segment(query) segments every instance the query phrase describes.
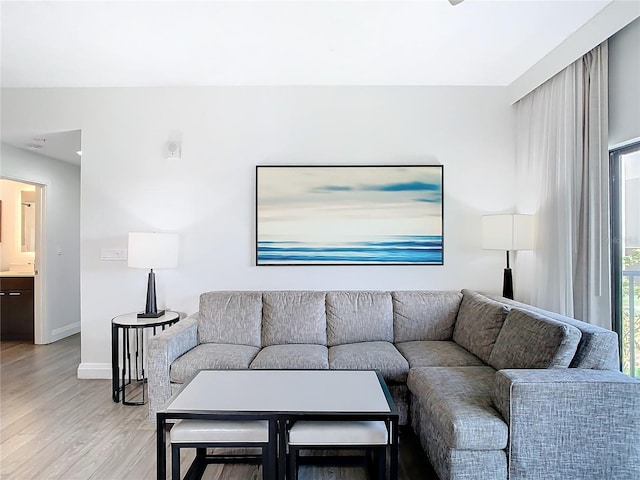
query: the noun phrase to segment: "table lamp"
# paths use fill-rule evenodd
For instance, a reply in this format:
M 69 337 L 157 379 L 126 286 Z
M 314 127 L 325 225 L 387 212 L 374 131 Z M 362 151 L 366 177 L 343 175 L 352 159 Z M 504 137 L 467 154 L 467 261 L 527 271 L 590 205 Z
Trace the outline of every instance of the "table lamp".
M 509 251 L 533 250 L 533 215 L 511 214 L 505 214 L 503 215 L 491 215 L 483 216 L 482 237 L 482 249 L 506 250 L 506 265 L 503 276 L 503 297 L 513 299 L 513 288 L 512 271 L 510 267 Z
M 172 233 L 129 233 L 128 240 L 128 266 L 134 268 L 142 268 L 149 269 L 145 312 L 137 314 L 138 318 L 157 318 L 164 315 L 164 310 L 158 311 L 156 299 L 155 278 L 154 269 L 171 268 L 177 267 L 178 249 L 178 234 Z

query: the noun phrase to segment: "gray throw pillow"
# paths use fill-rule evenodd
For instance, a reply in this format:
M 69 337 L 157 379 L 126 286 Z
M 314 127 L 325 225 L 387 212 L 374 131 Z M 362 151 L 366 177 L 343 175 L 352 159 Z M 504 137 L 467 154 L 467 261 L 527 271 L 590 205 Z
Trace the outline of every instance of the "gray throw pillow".
M 575 327 L 532 312 L 514 308 L 508 314 L 489 360 L 489 364 L 496 369 L 509 369 L 560 368 L 569 366 L 574 356 L 581 337 L 581 331 Z
M 462 290 L 463 296 L 453 333 L 453 340 L 458 344 L 487 363 L 504 322 L 508 309 L 506 305 L 469 290 Z

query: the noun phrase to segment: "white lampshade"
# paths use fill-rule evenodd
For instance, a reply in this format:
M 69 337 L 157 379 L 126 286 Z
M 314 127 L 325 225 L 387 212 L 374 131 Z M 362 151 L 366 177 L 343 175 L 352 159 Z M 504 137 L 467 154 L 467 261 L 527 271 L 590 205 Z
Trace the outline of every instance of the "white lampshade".
M 491 215 L 483 216 L 482 235 L 482 249 L 513 250 L 533 250 L 533 237 L 534 219 L 533 215 L 511 214 L 505 215 Z
M 128 242 L 128 266 L 134 268 L 156 269 L 171 268 L 176 268 L 178 259 L 178 234 L 172 233 L 129 233 Z

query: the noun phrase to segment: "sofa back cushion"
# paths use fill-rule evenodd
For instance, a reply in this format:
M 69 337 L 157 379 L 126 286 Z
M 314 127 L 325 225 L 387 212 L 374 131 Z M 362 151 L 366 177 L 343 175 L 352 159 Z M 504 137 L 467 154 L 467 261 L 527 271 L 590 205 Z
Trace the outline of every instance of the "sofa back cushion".
M 531 311 L 561 322 L 571 325 L 579 329 L 582 335 L 574 357 L 570 366 L 571 368 L 594 369 L 603 369 L 620 371 L 618 335 L 613 331 L 604 328 L 529 305 L 500 297 L 490 297 L 507 304 L 527 311 Z
M 326 296 L 327 326 L 327 341 L 329 346 L 370 341 L 382 341 L 393 342 L 393 311 L 391 294 L 386 292 L 345 291 L 328 292 Z
M 451 291 L 399 291 L 392 292 L 393 310 L 394 342 L 398 343 L 414 341 L 427 341 L 450 340 L 452 337 L 454 326 L 462 298 L 462 293 Z
M 453 332 L 453 339 L 456 343 L 472 353 L 487 363 L 504 322 L 508 309 L 505 305 L 470 290 L 462 290 L 463 297 L 461 302 Z
M 326 331 L 325 292 L 301 291 L 275 291 L 263 293 L 263 313 L 262 342 L 263 346 L 289 344 L 310 344 L 327 345 Z
M 258 292 L 221 292 L 204 292 L 200 297 L 198 335 L 200 343 L 217 343 L 243 345 L 261 347 L 262 303 L 262 294 Z
M 488 363 L 497 370 L 504 369 L 519 369 L 556 368 L 569 367 L 581 338 L 580 330 L 568 324 L 557 321 L 533 312 L 512 308 L 508 314 L 491 355 Z

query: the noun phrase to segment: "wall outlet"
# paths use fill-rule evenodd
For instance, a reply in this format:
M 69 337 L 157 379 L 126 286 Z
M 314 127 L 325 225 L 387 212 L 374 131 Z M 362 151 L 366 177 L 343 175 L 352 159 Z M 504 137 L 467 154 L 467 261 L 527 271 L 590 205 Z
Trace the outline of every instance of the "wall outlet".
M 127 250 L 120 248 L 101 248 L 101 255 L 100 259 L 104 261 L 127 261 Z

